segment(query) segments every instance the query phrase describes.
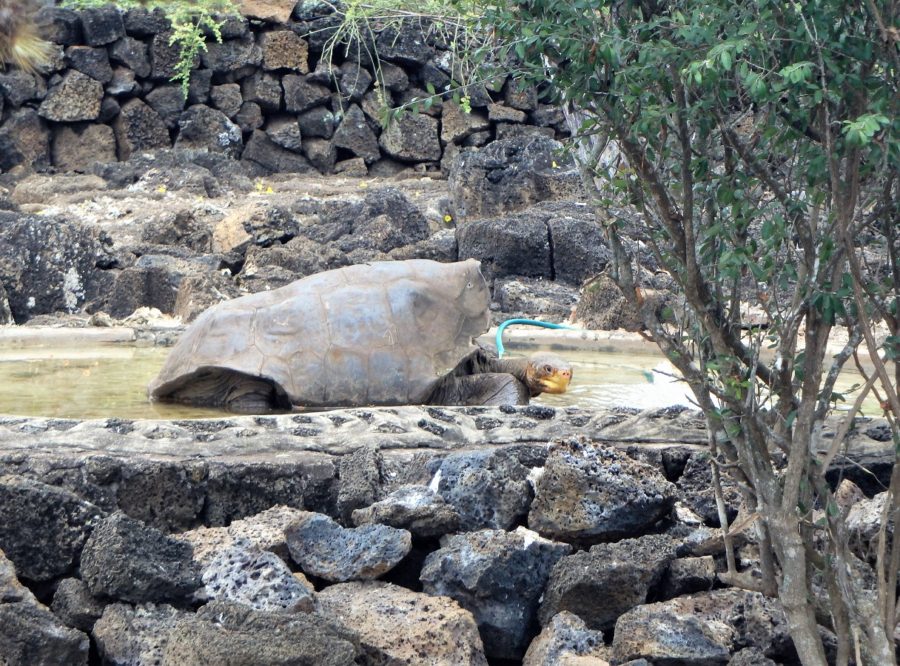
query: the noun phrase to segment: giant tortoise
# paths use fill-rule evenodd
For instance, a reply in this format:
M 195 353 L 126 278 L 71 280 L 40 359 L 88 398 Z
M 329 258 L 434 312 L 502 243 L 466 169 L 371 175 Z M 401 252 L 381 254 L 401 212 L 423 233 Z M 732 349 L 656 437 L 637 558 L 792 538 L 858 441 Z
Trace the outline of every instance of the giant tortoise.
M 477 260 L 443 264 L 428 260 L 389 261 L 350 266 L 305 277 L 279 289 L 248 295 L 215 305 L 202 313 L 177 342 L 148 391 L 152 400 L 218 407 L 245 413 L 342 406 L 421 404 L 460 405 L 491 404 L 525 404 L 540 392 L 564 393 L 571 377 L 571 368 L 555 355 L 537 354 L 528 359 L 500 360 L 474 344 L 472 339 L 488 330 L 489 291 Z

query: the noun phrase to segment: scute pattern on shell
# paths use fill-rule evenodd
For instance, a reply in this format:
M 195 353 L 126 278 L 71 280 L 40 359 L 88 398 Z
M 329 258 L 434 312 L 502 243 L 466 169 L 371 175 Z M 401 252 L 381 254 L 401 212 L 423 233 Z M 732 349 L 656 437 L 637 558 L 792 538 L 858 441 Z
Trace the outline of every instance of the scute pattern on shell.
M 184 333 L 150 387 L 151 398 L 163 399 L 207 368 L 222 368 L 274 381 L 286 391 L 293 404 L 311 407 L 377 405 L 420 403 L 427 397 L 435 382 L 472 349 L 472 338 L 487 331 L 489 292 L 476 260 L 445 264 L 425 259 L 356 265 L 312 275 L 275 290 L 249 295 L 216 305 L 202 314 Z

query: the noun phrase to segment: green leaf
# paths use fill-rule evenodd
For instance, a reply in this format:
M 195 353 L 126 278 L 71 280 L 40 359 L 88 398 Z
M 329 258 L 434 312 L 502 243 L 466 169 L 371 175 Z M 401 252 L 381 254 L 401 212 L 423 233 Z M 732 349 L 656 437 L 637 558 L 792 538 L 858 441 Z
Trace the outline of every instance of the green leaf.
M 730 70 L 732 65 L 732 57 L 730 51 L 726 50 L 721 54 L 720 59 L 722 66 L 725 70 Z

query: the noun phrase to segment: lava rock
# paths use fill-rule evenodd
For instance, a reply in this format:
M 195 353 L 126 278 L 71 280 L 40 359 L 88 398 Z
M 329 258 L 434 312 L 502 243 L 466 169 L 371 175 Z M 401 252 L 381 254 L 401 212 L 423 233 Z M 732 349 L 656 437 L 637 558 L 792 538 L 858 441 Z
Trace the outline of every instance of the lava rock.
M 27 602 L 14 602 L 12 603 L 0 603 L 0 653 L 4 664 L 37 666 L 63 664 L 74 666 L 87 666 L 90 641 L 83 632 L 65 626 L 51 612 L 41 605 Z
M 864 560 L 874 563 L 877 555 L 878 541 L 884 509 L 884 505 L 888 497 L 887 492 L 882 492 L 869 499 L 860 500 L 851 506 L 846 518 L 846 524 L 850 545 L 853 551 Z M 889 539 L 893 538 L 894 522 L 891 518 L 886 531 Z
M 291 151 L 297 153 L 301 152 L 302 146 L 302 138 L 301 129 L 296 118 L 291 116 L 275 116 L 270 117 L 266 125 L 265 132 L 271 141 L 283 148 Z
M 784 616 L 776 601 L 758 593 L 732 589 L 727 589 L 678 598 L 668 601 L 639 606 L 621 616 L 616 624 L 613 648 L 615 656 L 620 662 L 642 658 L 654 663 L 658 660 L 685 663 L 727 663 L 732 653 L 747 647 L 756 647 L 770 657 L 783 655 L 791 644 Z
M 116 161 L 116 144 L 114 131 L 109 126 L 98 124 L 87 124 L 85 125 L 60 125 L 54 129 L 52 144 L 52 163 L 60 170 L 85 172 L 90 170 L 95 163 L 103 163 Z
M 411 550 L 411 536 L 409 532 L 382 525 L 367 525 L 352 529 L 344 528 L 327 516 L 320 514 L 309 513 L 290 526 L 286 531 L 287 544 L 292 558 L 305 573 L 336 582 L 371 579 L 376 578 L 395 567 Z
M 128 160 L 136 152 L 170 147 L 170 139 L 168 131 L 164 122 L 157 112 L 139 99 L 132 99 L 122 105 L 119 115 L 114 119 L 113 126 L 117 141 L 119 156 L 121 160 Z
M 204 507 L 204 498 L 202 489 L 196 481 L 197 469 L 189 466 L 136 462 L 122 469 L 117 483 L 116 506 L 129 516 L 166 533 L 185 529 L 198 523 Z M 135 308 L 117 308 L 117 312 L 128 310 L 129 315 Z M 188 244 L 183 238 L 181 243 Z M 149 229 L 145 227 L 145 235 Z
M 214 86 L 213 85 L 210 94 L 213 107 L 223 112 L 228 118 L 233 119 L 240 109 L 243 102 L 240 85 L 236 83 L 228 83 Z
M 37 582 L 48 581 L 66 574 L 73 570 L 89 535 L 104 515 L 102 510 L 67 490 L 22 477 L 8 475 L 0 477 L 0 548 L 14 565 L 20 577 Z
M 340 249 L 347 253 L 360 248 L 385 252 L 428 238 L 430 234 L 428 222 L 418 207 L 411 203 L 404 193 L 394 188 L 384 187 L 367 192 L 357 216 L 352 220 L 352 227 L 348 235 L 340 239 Z
M 338 90 L 346 100 L 350 100 L 354 102 L 359 102 L 371 85 L 374 79 L 370 72 L 355 62 L 349 61 L 341 65 L 338 81 Z
M 341 458 L 339 469 L 339 485 L 337 501 L 337 508 L 342 519 L 347 522 L 354 510 L 370 505 L 379 498 L 383 482 L 383 461 L 381 453 L 375 446 L 361 446 L 350 454 Z
M 101 617 L 94 625 L 92 634 L 103 663 L 136 665 L 151 664 L 163 664 L 163 654 L 170 635 L 179 619 L 187 614 L 168 605 L 142 604 L 137 606 L 115 603 L 106 607 Z
M 207 44 L 207 49 L 202 53 L 201 60 L 204 68 L 210 69 L 216 74 L 224 74 L 237 71 L 247 66 L 259 66 L 262 62 L 262 51 L 250 35 L 237 39 L 227 39 L 220 43 L 211 42 Z
M 31 590 L 20 582 L 17 576 L 15 566 L 6 556 L 4 552 L 0 549 L 0 603 L 10 603 L 25 602 L 37 604 L 38 602 Z
M 251 132 L 262 127 L 264 120 L 260 106 L 254 102 L 243 102 L 234 117 L 234 121 L 243 133 Z
M 660 592 L 663 599 L 669 599 L 687 594 L 711 590 L 717 581 L 715 560 L 711 555 L 701 557 L 690 557 L 675 559 L 670 562 L 662 583 Z
M 523 111 L 496 103 L 488 104 L 488 117 L 491 122 L 499 122 L 524 123 L 528 115 Z
M 308 45 L 306 41 L 290 30 L 276 30 L 263 33 L 260 37 L 260 44 L 262 51 L 262 66 L 267 70 L 274 70 L 285 69 L 299 72 L 304 74 L 309 71 L 308 60 Z
M 628 537 L 649 529 L 670 510 L 675 498 L 675 488 L 654 467 L 633 460 L 617 450 L 576 440 L 567 440 L 553 444 L 542 473 L 535 484 L 535 497 L 528 516 L 529 527 L 550 538 L 583 543 L 594 543 Z
M 110 290 L 103 302 L 103 309 L 114 317 L 125 318 L 140 307 L 152 307 L 170 315 L 174 310 L 179 288 L 182 280 L 196 270 L 196 266 L 186 260 L 166 255 L 144 254 L 132 265 L 118 273 Z
M 21 165 L 29 169 L 40 170 L 50 166 L 50 134 L 44 122 L 35 110 L 28 107 L 12 112 L 0 128 L 0 170 L 8 170 Z
M 438 121 L 426 115 L 410 113 L 404 113 L 394 119 L 382 133 L 379 139 L 379 144 L 386 154 L 396 159 L 407 162 L 437 161 L 441 159 L 442 151 L 438 134 Z
M 49 120 L 57 122 L 71 122 L 97 119 L 100 113 L 101 103 L 103 96 L 103 86 L 100 82 L 77 70 L 70 70 L 63 77 L 59 84 L 49 90 L 46 97 L 37 110 L 40 115 Z
M 591 277 L 603 271 L 612 259 L 611 253 L 603 240 L 603 231 L 594 218 L 594 213 L 582 206 L 583 214 L 552 216 L 548 219 L 547 223 L 553 248 L 553 279 L 569 284 L 578 286 Z
M 299 114 L 321 105 L 327 104 L 331 98 L 331 92 L 327 87 L 310 81 L 308 75 L 304 76 L 288 74 L 281 79 L 284 92 L 284 101 L 286 110 L 290 113 L 295 113 Z
M 143 7 L 134 7 L 125 12 L 124 21 L 126 31 L 129 35 L 133 35 L 141 37 L 152 36 L 166 31 L 171 28 L 171 24 L 161 7 L 150 10 Z
M 337 624 L 313 614 L 256 611 L 241 605 L 214 600 L 195 613 L 181 616 L 168 638 L 161 663 L 182 664 L 228 664 L 232 666 L 255 666 L 259 664 L 314 664 L 318 666 L 352 666 L 361 653 L 356 635 Z
M 645 602 L 651 588 L 659 582 L 669 563 L 675 556 L 675 546 L 671 538 L 663 535 L 650 535 L 635 539 L 627 539 L 611 544 L 597 544 L 588 551 L 582 551 L 561 559 L 552 570 L 540 608 L 539 619 L 544 626 L 561 611 L 569 611 L 581 618 L 590 629 L 610 630 L 621 614 Z
M 352 103 L 334 133 L 332 141 L 335 147 L 344 149 L 361 158 L 368 164 L 375 162 L 381 157 L 378 140 L 368 124 L 363 112 L 358 105 Z
M 276 76 L 266 72 L 258 71 L 241 81 L 242 100 L 257 103 L 264 112 L 276 112 L 281 108 L 282 89 L 280 81 Z
M 184 110 L 185 100 L 181 87 L 174 85 L 162 85 L 156 87 L 143 98 L 151 108 L 157 112 L 168 129 L 173 129 L 178 126 Z
M 541 278 L 507 277 L 496 279 L 493 286 L 493 300 L 498 306 L 503 320 L 513 318 L 531 318 L 537 316 L 544 320 L 562 322 L 568 320 L 578 301 L 578 291 L 573 287 L 569 287 L 554 281 Z
M 116 67 L 113 71 L 113 77 L 109 84 L 105 87 L 106 94 L 116 98 L 130 96 L 137 92 L 140 87 L 136 81 L 135 74 L 133 71 L 124 67 Z M 106 118 L 106 114 L 102 102 L 101 109 L 100 118 Z M 115 114 L 110 115 L 110 120 L 117 115 L 121 107 L 118 107 Z M 104 102 L 107 102 L 105 97 Z
M 600 274 L 584 284 L 576 310 L 576 317 L 584 326 L 593 330 L 611 330 L 622 329 L 633 332 L 644 330 L 642 316 L 627 302 L 622 293 L 611 277 L 605 274 Z M 645 303 L 649 304 L 662 322 L 667 319 L 666 310 L 673 301 L 672 295 L 667 289 L 641 288 L 641 295 Z
M 193 70 L 190 75 L 187 100 L 189 104 L 205 104 L 209 101 L 209 97 L 212 85 L 213 72 L 210 70 Z
M 412 68 L 418 68 L 424 65 L 434 54 L 434 49 L 426 42 L 425 37 L 427 30 L 420 21 L 410 19 L 403 22 L 399 27 L 391 26 L 381 31 L 376 40 L 376 50 L 380 59 Z
M 285 538 L 285 529 L 306 514 L 302 510 L 282 505 L 277 505 L 255 515 L 234 521 L 227 527 L 202 527 L 178 534 L 177 538 L 192 544 L 195 560 L 205 566 L 220 552 L 231 548 L 238 539 L 262 550 L 273 552 L 285 561 L 290 556 Z
M 241 5 L 241 13 L 246 17 L 272 23 L 281 24 L 288 22 L 297 3 L 295 0 L 244 0 Z
M 337 120 L 334 114 L 324 106 L 318 106 L 299 114 L 297 118 L 300 127 L 301 133 L 304 138 L 310 138 L 315 137 L 327 139 L 331 138 L 337 124 Z
M 12 212 L 0 212 L 0 282 L 4 285 L 14 319 L 20 324 L 35 315 L 60 311 L 73 312 L 78 310 L 102 288 L 104 280 L 95 267 L 106 255 L 104 238 L 99 231 L 84 227 L 77 222 L 45 216 L 20 215 Z
M 406 485 L 395 490 L 382 500 L 352 512 L 353 523 L 358 526 L 369 524 L 384 524 L 393 527 L 408 530 L 414 538 L 432 538 L 458 531 L 460 526 L 460 514 L 438 494 L 426 486 Z
M 111 81 L 113 73 L 108 52 L 105 48 L 95 48 L 84 46 L 69 46 L 65 52 L 66 59 L 72 68 L 79 71 L 103 84 L 107 84 Z
M 535 621 L 539 600 L 552 568 L 559 559 L 571 551 L 570 545 L 549 541 L 521 527 L 514 532 L 498 530 L 484 530 L 444 537 L 441 548 L 427 556 L 421 575 L 424 591 L 430 594 L 448 596 L 456 600 L 464 608 L 472 612 L 479 627 L 487 656 L 503 659 L 522 659 L 532 636 L 531 626 Z
M 393 584 L 375 581 L 336 584 L 327 588 L 319 595 L 320 614 L 340 622 L 359 635 L 360 643 L 367 663 L 416 665 L 426 663 L 466 666 L 482 666 L 487 664 L 477 626 L 470 612 L 463 609 L 454 600 L 441 596 L 435 597 L 411 591 Z
M 158 80 L 163 79 L 170 80 L 177 74 L 177 67 L 180 57 L 180 50 L 177 44 L 171 43 L 172 35 L 171 29 L 154 36 L 149 46 L 151 69 L 151 78 Z M 195 69 L 200 63 L 200 56 L 195 56 L 191 64 L 191 69 Z
M 409 78 L 403 68 L 388 62 L 382 62 L 379 74 L 379 80 L 386 90 L 397 92 L 401 92 L 405 90 L 409 87 Z
M 182 113 L 178 121 L 179 132 L 175 144 L 175 148 L 200 149 L 223 153 L 233 157 L 240 155 L 243 145 L 241 129 L 225 116 L 222 112 L 203 105 L 198 104 L 190 107 Z
M 567 611 L 562 611 L 553 617 L 529 646 L 522 663 L 525 666 L 557 666 L 561 664 L 581 664 L 580 659 L 587 660 L 584 666 L 598 666 L 609 659 L 608 651 L 604 644 L 602 632 L 588 628 L 581 618 Z M 595 659 L 604 661 L 595 663 Z
M 86 584 L 78 578 L 66 578 L 60 581 L 54 594 L 51 606 L 53 613 L 67 626 L 89 633 L 103 613 L 105 605 L 92 596 Z
M 703 519 L 708 526 L 715 527 L 720 527 L 719 517 L 713 485 L 708 452 L 699 452 L 690 456 L 682 474 L 676 483 L 680 501 Z M 741 501 L 740 491 L 737 485 L 727 474 L 720 474 L 723 495 L 729 524 L 736 518 Z
M 263 550 L 246 539 L 237 538 L 228 549 L 220 550 L 205 566 L 202 576 L 208 598 L 240 603 L 256 610 L 269 611 L 312 611 L 316 605 L 312 586 L 300 575 L 293 574 L 284 561 L 272 552 Z
M 200 570 L 192 558 L 192 550 L 189 544 L 169 538 L 157 530 L 127 516 L 118 511 L 100 523 L 85 543 L 81 558 L 81 575 L 94 596 L 102 595 L 131 603 L 156 602 L 187 602 L 201 585 Z
M 332 142 L 324 139 L 314 138 L 306 138 L 303 142 L 302 152 L 313 166 L 322 174 L 329 174 L 333 172 L 337 156 L 336 149 Z
M 109 47 L 109 57 L 113 62 L 123 64 L 132 71 L 137 77 L 146 78 L 151 74 L 152 69 L 150 59 L 149 51 L 146 43 L 132 37 L 127 36 L 119 40 Z
M 288 150 L 278 145 L 264 132 L 260 130 L 255 130 L 252 135 L 242 153 L 242 160 L 251 162 L 273 173 L 307 173 L 312 171 L 313 167 L 303 155 L 298 154 L 292 150 Z
M 117 8 L 110 4 L 105 6 L 85 9 L 80 12 L 81 21 L 85 42 L 91 46 L 100 46 L 112 43 L 125 36 L 125 28 L 122 14 Z
M 441 132 L 440 139 L 445 144 L 460 143 L 472 135 L 490 129 L 490 120 L 483 112 L 475 111 L 466 114 L 458 104 L 451 100 L 443 103 L 441 118 Z
M 529 470 L 522 465 L 512 451 L 486 449 L 477 451 L 454 453 L 445 457 L 437 473 L 437 490 L 446 502 L 458 512 L 460 517 L 460 528 L 464 531 L 472 531 L 485 528 L 508 530 L 526 515 L 533 495 L 528 479 Z
M 0 549 L 0 658 L 3 664 L 16 665 L 41 665 L 71 664 L 75 666 L 87 664 L 89 643 L 86 635 L 65 626 L 36 599 L 29 589 L 19 582 L 13 564 Z
M 580 177 L 573 168 L 558 168 L 555 164 L 563 164 L 563 158 L 558 155 L 562 145 L 547 137 L 526 135 L 492 143 L 484 149 L 464 151 L 456 159 L 450 169 L 449 182 L 457 222 L 461 223 L 485 217 L 492 217 L 521 210 L 537 202 L 557 198 L 562 194 L 570 195 L 573 186 L 566 192 L 559 181 L 580 183 Z
M 21 70 L 10 70 L 12 71 L 0 72 L 0 99 L 4 99 L 13 107 L 17 107 L 21 106 L 28 101 L 39 97 L 38 85 L 35 76 Z
M 474 258 L 481 260 L 483 274 L 489 280 L 511 276 L 519 276 L 550 279 L 552 275 L 551 250 L 547 225 L 540 215 L 531 215 L 527 213 L 521 215 L 484 219 L 470 222 L 456 229 L 460 260 Z
M 34 15 L 34 22 L 41 27 L 41 36 L 48 41 L 60 45 L 69 45 L 83 43 L 82 25 L 79 13 L 71 9 L 46 5 L 39 8 Z

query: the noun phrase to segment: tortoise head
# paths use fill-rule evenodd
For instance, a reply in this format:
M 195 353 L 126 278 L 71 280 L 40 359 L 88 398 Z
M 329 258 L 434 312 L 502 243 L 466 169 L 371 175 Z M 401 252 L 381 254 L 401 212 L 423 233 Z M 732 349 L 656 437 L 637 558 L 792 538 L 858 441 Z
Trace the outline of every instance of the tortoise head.
M 530 356 L 527 363 L 525 373 L 525 382 L 533 395 L 537 395 L 541 393 L 560 394 L 566 392 L 573 375 L 571 365 L 559 356 L 549 352 L 539 352 Z

